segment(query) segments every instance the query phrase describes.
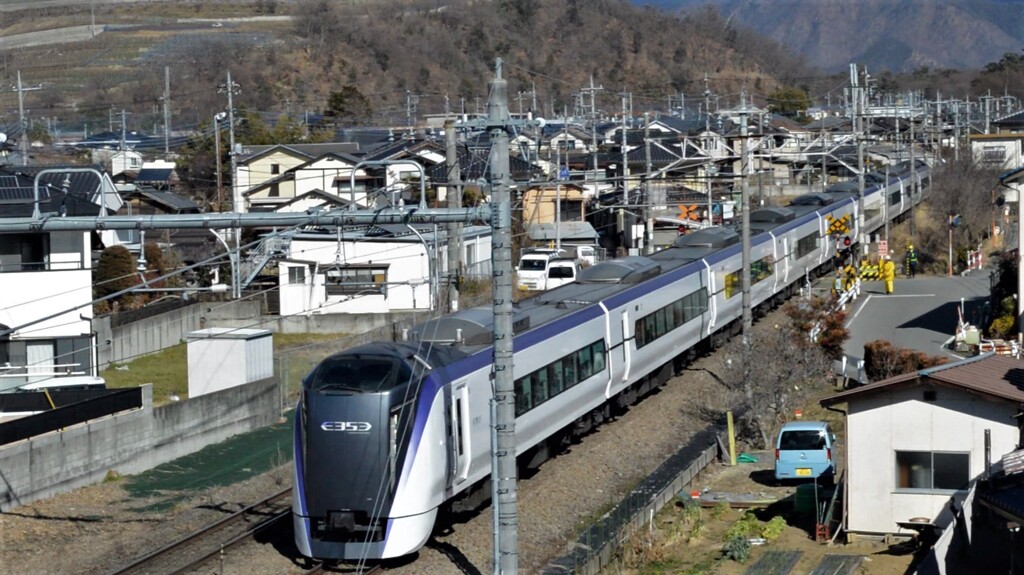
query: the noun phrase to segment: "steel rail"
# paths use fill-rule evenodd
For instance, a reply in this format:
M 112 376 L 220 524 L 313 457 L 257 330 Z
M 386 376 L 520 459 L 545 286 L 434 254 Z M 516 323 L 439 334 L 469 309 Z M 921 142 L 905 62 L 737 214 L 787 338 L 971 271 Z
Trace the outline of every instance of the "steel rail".
M 151 573 L 148 569 L 156 565 L 170 555 L 219 531 L 230 525 L 243 521 L 257 509 L 274 503 L 290 495 L 292 491 L 290 487 L 223 518 L 164 547 L 138 558 L 128 565 L 113 572 L 109 575 L 126 575 L 130 573 L 140 572 Z M 247 529 L 242 533 L 218 544 L 214 550 L 203 554 L 201 558 L 190 562 L 185 566 L 169 573 L 175 574 L 189 572 L 218 554 L 222 551 L 250 538 L 267 527 L 287 517 L 290 513 L 290 507 L 279 512 Z

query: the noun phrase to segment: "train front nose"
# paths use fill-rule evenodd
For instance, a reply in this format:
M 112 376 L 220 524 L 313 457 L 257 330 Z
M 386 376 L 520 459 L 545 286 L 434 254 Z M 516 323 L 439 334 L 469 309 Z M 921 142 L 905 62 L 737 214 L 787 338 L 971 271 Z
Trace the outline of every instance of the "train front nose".
M 390 427 L 387 394 L 368 394 L 367 395 L 321 396 L 310 402 L 305 420 L 307 472 L 305 490 L 311 529 L 316 539 L 341 542 L 350 541 L 368 542 L 382 540 L 391 503 Z

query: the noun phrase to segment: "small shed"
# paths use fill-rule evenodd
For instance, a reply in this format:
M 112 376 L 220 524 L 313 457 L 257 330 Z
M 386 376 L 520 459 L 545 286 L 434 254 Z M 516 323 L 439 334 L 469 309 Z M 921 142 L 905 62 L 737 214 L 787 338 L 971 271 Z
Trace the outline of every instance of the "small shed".
M 219 328 L 215 327 L 187 333 L 188 391 L 190 397 L 195 397 L 268 378 L 273 376 L 273 343 L 272 332 L 268 330 Z

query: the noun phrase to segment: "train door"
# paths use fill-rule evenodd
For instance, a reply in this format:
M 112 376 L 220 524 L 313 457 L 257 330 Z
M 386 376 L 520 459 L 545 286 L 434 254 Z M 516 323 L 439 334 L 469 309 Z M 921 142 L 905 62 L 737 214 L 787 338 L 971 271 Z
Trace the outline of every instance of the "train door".
M 448 403 L 447 433 L 448 439 L 448 458 L 449 462 L 447 484 L 449 488 L 458 485 L 467 479 L 470 465 L 471 453 L 469 426 L 469 389 L 465 380 L 452 385 Z
M 636 333 L 632 333 L 628 309 L 623 309 L 621 313 L 621 323 L 623 338 L 623 343 L 622 347 L 623 351 L 623 372 L 622 381 L 629 381 L 631 358 L 630 346 L 636 343 L 632 340 Z
M 705 259 L 704 261 L 707 277 L 709 312 L 708 319 L 705 323 L 704 328 L 704 337 L 710 336 L 714 330 L 717 317 L 717 304 L 718 296 L 715 279 L 715 274 Z

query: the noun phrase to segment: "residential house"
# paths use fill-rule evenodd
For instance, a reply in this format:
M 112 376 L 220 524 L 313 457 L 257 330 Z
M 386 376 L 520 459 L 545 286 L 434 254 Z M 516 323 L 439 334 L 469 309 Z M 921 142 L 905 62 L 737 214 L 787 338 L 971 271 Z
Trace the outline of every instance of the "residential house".
M 945 525 L 951 520 L 950 501 L 960 505 L 974 481 L 986 472 L 986 448 L 995 458 L 1012 451 L 1022 442 L 1019 420 L 1024 399 L 1024 360 L 990 354 L 902 375 L 845 391 L 823 399 L 820 403 L 830 409 L 846 404 L 845 487 L 846 510 L 843 530 L 854 538 L 860 534 L 888 534 L 907 533 L 901 525 L 911 521 Z
M 970 134 L 969 138 L 973 158 L 983 166 L 999 169 L 1011 169 L 1024 167 L 1024 110 L 998 119 L 992 123 L 989 133 Z
M 585 215 L 585 204 L 588 199 L 582 186 L 569 182 L 559 182 L 555 181 L 531 185 L 522 192 L 522 208 L 521 217 L 524 225 L 556 222 L 556 214 L 561 221 L 582 221 Z
M 0 391 L 11 391 L 23 386 L 70 376 L 96 376 L 96 342 L 92 327 L 92 249 L 101 247 L 99 236 L 93 232 L 52 232 L 0 233 L 0 313 Z M 36 208 L 42 218 L 69 216 L 96 216 L 102 212 L 99 190 L 111 184 L 107 175 L 97 179 L 95 174 L 48 173 L 40 175 L 38 205 L 32 177 L 26 171 L 37 172 L 44 167 L 0 168 L 0 218 L 31 218 Z
M 359 150 L 359 145 L 354 143 L 327 143 L 323 144 L 287 144 L 252 146 L 244 146 L 236 159 L 236 172 L 233 178 L 232 198 L 253 197 L 258 199 L 260 198 L 295 197 L 289 194 L 288 185 L 278 182 L 265 186 L 269 182 L 281 180 L 283 175 L 295 168 L 328 154 L 351 154 Z M 253 190 L 264 185 L 264 193 L 254 193 Z
M 351 155 L 329 153 L 290 168 L 285 172 L 248 189 L 243 195 L 247 211 L 272 211 L 284 204 L 311 191 L 316 190 L 344 198 L 366 207 L 368 190 L 377 189 L 380 179 L 367 168 L 354 169 L 361 159 Z
M 129 191 L 120 193 L 124 204 L 117 214 L 122 215 L 155 215 L 188 214 L 201 213 L 201 207 L 188 198 L 171 191 L 163 191 L 145 184 L 137 184 Z M 119 243 L 126 244 L 139 244 L 142 239 L 139 230 L 116 230 Z M 179 235 L 208 237 L 206 230 L 167 230 L 161 235 L 173 236 L 180 240 Z M 141 245 L 136 247 L 141 250 Z
M 292 236 L 287 255 L 278 261 L 280 315 L 297 315 L 343 313 L 384 313 L 400 311 L 434 310 L 448 269 L 446 242 L 443 227 L 420 225 L 381 225 L 358 231 L 303 232 Z M 467 226 L 462 233 L 464 276 L 482 277 L 490 272 L 491 231 L 489 226 Z
M 975 483 L 962 503 L 951 509 L 954 520 L 944 527 L 933 547 L 917 567 L 916 575 L 957 575 L 961 573 L 995 573 L 1013 575 L 1024 575 L 1024 511 L 1024 444 L 1019 449 L 1004 455 Z

